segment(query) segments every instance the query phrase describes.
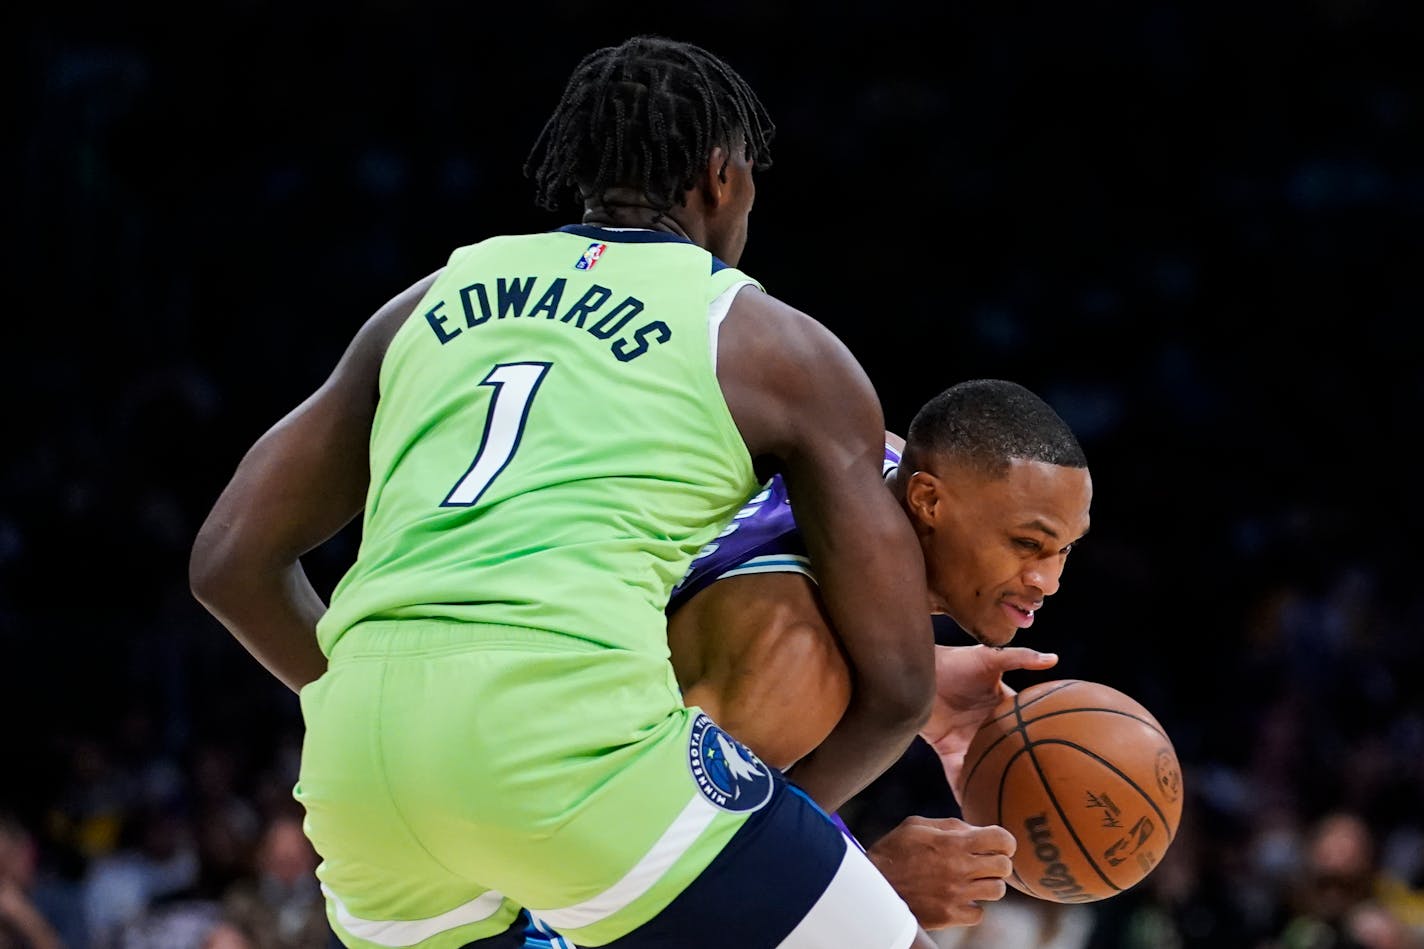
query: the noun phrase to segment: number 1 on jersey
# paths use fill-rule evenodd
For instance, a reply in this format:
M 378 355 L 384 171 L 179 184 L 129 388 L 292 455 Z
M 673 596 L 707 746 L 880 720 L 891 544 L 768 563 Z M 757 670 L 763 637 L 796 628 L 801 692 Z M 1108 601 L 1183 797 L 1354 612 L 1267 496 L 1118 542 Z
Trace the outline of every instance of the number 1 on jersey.
M 508 465 L 518 447 L 533 399 L 544 377 L 551 367 L 551 363 L 530 362 L 497 364 L 480 383 L 494 388 L 480 446 L 467 472 L 453 487 L 441 506 L 470 506 L 476 503 L 494 480 Z

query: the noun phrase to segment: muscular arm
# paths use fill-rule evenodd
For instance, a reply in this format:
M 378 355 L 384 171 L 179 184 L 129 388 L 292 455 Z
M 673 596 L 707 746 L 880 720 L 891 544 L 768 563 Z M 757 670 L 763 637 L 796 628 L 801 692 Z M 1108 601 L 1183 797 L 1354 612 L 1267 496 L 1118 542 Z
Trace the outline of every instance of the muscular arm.
M 921 555 L 910 525 L 881 481 L 884 423 L 877 395 L 854 356 L 831 333 L 810 318 L 753 289 L 740 292 L 721 331 L 718 374 L 729 407 L 752 456 L 782 473 L 819 583 L 826 612 L 841 637 L 854 684 L 846 712 L 827 740 L 793 767 L 794 780 L 826 809 L 835 810 L 897 760 L 927 718 L 933 691 L 933 638 Z
M 668 635 L 671 659 L 686 705 L 700 707 L 771 765 L 785 771 L 822 742 L 842 717 L 850 696 L 850 674 L 838 634 L 833 630 L 814 580 L 792 572 L 759 572 L 718 579 L 684 602 L 669 616 Z M 886 430 L 884 444 L 903 454 L 904 439 Z
M 380 364 L 389 341 L 435 279 L 432 274 L 390 301 L 363 326 L 324 385 L 264 434 L 248 451 L 197 534 L 190 558 L 190 586 L 195 596 L 259 662 L 294 691 L 321 675 L 327 665 L 315 638 L 316 623 L 327 608 L 301 567 L 300 557 L 335 534 L 362 509 L 369 477 L 368 442 L 377 399 Z
M 757 573 L 721 578 L 696 594 L 669 617 L 668 634 L 671 659 L 686 705 L 699 707 L 770 765 L 784 771 L 826 739 L 844 713 L 851 691 L 849 670 L 837 635 L 832 631 L 813 581 L 802 575 L 789 573 Z

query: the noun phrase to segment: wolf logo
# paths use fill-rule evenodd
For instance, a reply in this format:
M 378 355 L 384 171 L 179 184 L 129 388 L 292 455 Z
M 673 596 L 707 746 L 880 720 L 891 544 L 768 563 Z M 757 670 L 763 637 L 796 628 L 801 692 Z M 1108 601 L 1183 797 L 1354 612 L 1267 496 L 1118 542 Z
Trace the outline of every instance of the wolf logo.
M 717 744 L 730 777 L 735 781 L 757 780 L 762 773 L 755 764 L 743 757 L 738 746 L 730 742 L 726 735 L 719 733 L 716 737 Z M 740 787 L 736 793 L 740 795 Z
M 757 810 L 769 801 L 774 787 L 772 772 L 755 754 L 716 725 L 705 715 L 699 714 L 693 726 L 689 744 L 689 766 L 694 780 L 705 797 L 716 806 L 729 811 L 746 812 Z

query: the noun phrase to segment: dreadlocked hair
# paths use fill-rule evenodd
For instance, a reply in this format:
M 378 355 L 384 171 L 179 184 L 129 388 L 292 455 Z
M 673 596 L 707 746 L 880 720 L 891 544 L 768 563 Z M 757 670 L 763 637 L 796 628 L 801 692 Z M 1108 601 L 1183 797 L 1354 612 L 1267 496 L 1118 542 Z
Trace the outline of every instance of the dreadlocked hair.
M 641 191 L 660 214 L 682 203 L 713 148 L 743 145 L 745 157 L 764 169 L 772 164 L 768 145 L 775 129 L 763 105 L 748 84 L 723 61 L 698 46 L 646 34 L 589 54 L 575 67 L 556 109 L 537 138 L 523 169 L 535 181 L 538 206 L 557 211 L 561 197 L 573 188 L 581 199 L 601 200 L 609 189 L 626 186 Z

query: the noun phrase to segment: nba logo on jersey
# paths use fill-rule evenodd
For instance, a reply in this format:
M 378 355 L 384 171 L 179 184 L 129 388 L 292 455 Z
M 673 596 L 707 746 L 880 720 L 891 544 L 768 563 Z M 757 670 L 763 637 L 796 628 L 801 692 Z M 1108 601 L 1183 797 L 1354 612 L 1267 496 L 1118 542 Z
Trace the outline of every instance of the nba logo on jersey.
M 770 770 L 755 754 L 716 725 L 704 714 L 699 714 L 692 727 L 689 746 L 689 766 L 694 780 L 705 797 L 718 808 L 735 812 L 746 812 L 758 810 L 770 800 L 774 786 Z
M 579 260 L 575 265 L 576 269 L 583 270 L 590 270 L 597 262 L 607 248 L 607 244 L 603 243 L 592 243 L 585 251 Z

